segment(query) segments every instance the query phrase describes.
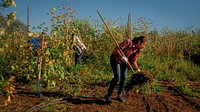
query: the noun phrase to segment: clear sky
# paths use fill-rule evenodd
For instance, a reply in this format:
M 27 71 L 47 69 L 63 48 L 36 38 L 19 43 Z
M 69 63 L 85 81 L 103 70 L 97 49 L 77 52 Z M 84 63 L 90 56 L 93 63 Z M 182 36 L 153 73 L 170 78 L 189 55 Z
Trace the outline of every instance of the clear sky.
M 88 18 L 89 16 L 93 19 L 98 19 L 101 21 L 96 10 L 100 11 L 104 18 L 109 19 L 117 19 L 123 17 L 127 20 L 129 12 L 134 22 L 139 18 L 143 18 L 150 19 L 154 24 L 156 28 L 160 29 L 166 26 L 174 29 L 179 28 L 183 29 L 189 27 L 195 26 L 200 27 L 200 0 L 72 0 L 70 6 L 80 14 L 74 15 L 78 18 Z M 30 19 L 31 27 L 37 26 L 44 21 L 48 25 L 50 25 L 50 20 L 51 16 L 47 15 L 50 8 L 61 6 L 62 4 L 66 4 L 68 0 L 15 0 L 17 7 L 13 8 L 6 9 L 8 12 L 12 11 L 17 10 L 17 19 L 19 19 L 26 24 L 27 22 L 27 7 L 30 6 Z

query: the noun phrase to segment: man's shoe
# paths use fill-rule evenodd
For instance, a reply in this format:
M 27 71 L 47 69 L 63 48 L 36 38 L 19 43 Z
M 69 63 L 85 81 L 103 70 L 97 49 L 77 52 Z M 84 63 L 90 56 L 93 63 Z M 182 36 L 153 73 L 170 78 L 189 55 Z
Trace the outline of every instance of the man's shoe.
M 120 102 L 124 102 L 124 100 L 120 97 L 122 96 L 119 96 L 115 99 L 118 100 Z

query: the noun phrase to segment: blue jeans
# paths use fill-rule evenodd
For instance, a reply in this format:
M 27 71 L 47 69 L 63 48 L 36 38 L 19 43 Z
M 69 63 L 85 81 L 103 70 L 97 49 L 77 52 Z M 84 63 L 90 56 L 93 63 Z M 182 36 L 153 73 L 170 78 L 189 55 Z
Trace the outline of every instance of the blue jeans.
M 75 65 L 79 64 L 82 60 L 83 62 L 83 59 L 85 55 L 86 51 L 84 49 L 81 54 L 76 53 L 75 56 Z
M 116 85 L 119 80 L 120 80 L 120 83 L 118 92 L 118 96 L 121 96 L 123 91 L 126 84 L 126 77 L 128 69 L 125 63 L 120 64 L 120 65 L 115 63 L 115 62 L 112 56 L 111 55 L 111 59 L 110 61 L 112 69 L 114 73 L 114 77 L 112 79 L 110 83 L 110 85 L 108 89 L 108 93 L 107 96 L 111 96 Z

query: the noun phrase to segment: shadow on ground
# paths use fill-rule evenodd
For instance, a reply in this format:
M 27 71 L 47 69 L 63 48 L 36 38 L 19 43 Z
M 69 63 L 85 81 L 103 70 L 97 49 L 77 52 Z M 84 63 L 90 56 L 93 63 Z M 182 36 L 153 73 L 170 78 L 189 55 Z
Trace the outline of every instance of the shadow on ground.
M 58 99 L 60 98 L 61 101 L 72 102 L 70 103 L 77 104 L 92 104 L 105 105 L 109 104 L 109 103 L 103 100 L 100 99 L 102 98 L 90 97 L 74 97 L 70 94 L 61 93 L 55 92 L 41 92 L 39 96 L 37 92 L 19 92 L 16 94 L 20 95 L 24 96 L 23 95 L 31 97 L 39 97 L 37 98 L 44 97 L 52 97 Z

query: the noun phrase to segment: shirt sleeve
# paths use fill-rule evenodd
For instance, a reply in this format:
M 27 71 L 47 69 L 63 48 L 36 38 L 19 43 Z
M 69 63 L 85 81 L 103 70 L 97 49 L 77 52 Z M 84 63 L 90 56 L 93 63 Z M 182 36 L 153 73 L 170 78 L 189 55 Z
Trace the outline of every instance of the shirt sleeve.
M 135 60 L 137 60 L 140 56 L 141 52 L 139 51 L 137 51 L 136 54 L 131 55 L 130 58 L 130 63 L 133 64 Z

